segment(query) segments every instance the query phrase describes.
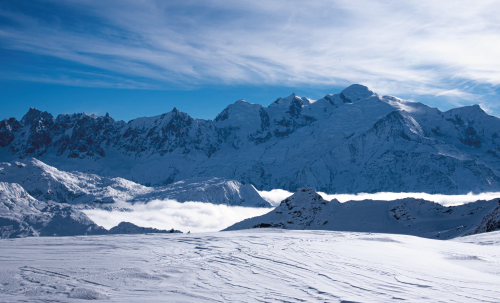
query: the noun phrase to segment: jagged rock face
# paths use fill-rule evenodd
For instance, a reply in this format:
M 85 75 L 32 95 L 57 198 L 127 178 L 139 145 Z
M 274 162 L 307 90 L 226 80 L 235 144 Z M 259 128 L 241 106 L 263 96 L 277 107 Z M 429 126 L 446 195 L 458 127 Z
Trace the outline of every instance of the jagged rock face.
M 311 186 L 329 193 L 345 193 L 391 191 L 413 191 L 433 193 L 460 194 L 471 192 L 496 191 L 500 190 L 500 120 L 485 113 L 476 105 L 443 112 L 420 104 L 388 96 L 379 96 L 362 85 L 352 85 L 341 92 L 315 101 L 295 95 L 279 99 L 267 107 L 240 100 L 224 109 L 213 121 L 196 119 L 175 109 L 160 116 L 135 119 L 129 122 L 115 121 L 107 115 L 102 117 L 83 114 L 61 115 L 54 119 L 50 114 L 32 108 L 20 122 L 13 118 L 0 122 L 0 160 L 9 162 L 19 158 L 34 157 L 60 169 L 90 172 L 106 176 L 121 177 L 147 185 L 167 185 L 177 181 L 194 177 L 220 177 L 254 185 L 258 189 L 280 188 L 295 191 L 298 187 Z
M 235 224 L 225 230 L 237 230 L 255 228 L 270 228 L 323 230 L 404 234 L 440 239 L 448 239 L 465 235 L 496 230 L 498 223 L 498 200 L 484 201 L 478 201 L 459 206 L 447 207 L 426 200 L 409 198 L 392 201 L 379 201 L 369 200 L 340 203 L 336 200 L 326 201 L 312 188 L 300 188 L 293 195 L 282 201 L 280 205 L 272 211 L 259 217 L 250 218 Z

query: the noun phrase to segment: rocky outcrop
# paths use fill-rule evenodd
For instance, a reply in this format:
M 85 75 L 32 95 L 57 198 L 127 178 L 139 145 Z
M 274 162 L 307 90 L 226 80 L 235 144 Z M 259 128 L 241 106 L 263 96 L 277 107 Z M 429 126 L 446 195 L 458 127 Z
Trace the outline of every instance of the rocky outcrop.
M 156 233 L 182 233 L 181 231 L 172 229 L 168 230 L 162 230 L 154 228 L 148 227 L 140 227 L 132 223 L 126 222 L 121 222 L 116 226 L 110 229 L 108 233 L 109 234 L 135 234 Z
M 470 235 L 488 232 L 496 231 L 500 230 L 500 206 L 499 205 L 485 216 L 484 217 L 477 227 L 470 233 Z M 500 200 L 499 199 L 499 204 L 500 204 Z

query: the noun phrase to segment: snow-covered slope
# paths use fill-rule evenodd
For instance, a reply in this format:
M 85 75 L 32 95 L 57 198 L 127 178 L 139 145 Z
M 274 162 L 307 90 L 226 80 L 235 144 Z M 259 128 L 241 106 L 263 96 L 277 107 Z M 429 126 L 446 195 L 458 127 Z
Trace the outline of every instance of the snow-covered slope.
M 17 183 L 27 190 L 28 193 L 39 200 L 73 204 L 97 202 L 98 203 L 111 203 L 119 201 L 125 201 L 133 199 L 136 195 L 148 193 L 154 189 L 120 178 L 113 178 L 101 177 L 94 174 L 90 174 L 77 172 L 67 172 L 59 170 L 36 159 L 31 158 L 7 163 L 0 163 L 0 181 Z
M 28 194 L 19 184 L 0 182 L 0 228 L 1 238 L 7 238 L 33 236 L 69 236 L 78 235 L 104 234 L 108 231 L 97 225 L 82 212 L 67 204 L 51 202 L 42 202 L 35 199 Z
M 338 94 L 328 95 L 318 100 L 313 100 L 293 94 L 285 98 L 280 98 L 267 107 L 239 100 L 222 111 L 213 121 L 194 119 L 176 109 L 163 115 L 139 118 L 129 122 L 115 121 L 108 115 L 99 117 L 82 114 L 53 116 L 31 108 L 20 122 L 13 118 L 0 122 L 0 160 L 10 162 L 20 158 L 34 157 L 61 170 L 94 173 L 101 176 L 120 177 L 148 186 L 162 186 L 194 177 L 218 177 L 253 185 L 260 190 L 282 189 L 294 191 L 299 187 L 312 186 L 325 193 L 390 192 L 419 192 L 453 194 L 462 194 L 470 192 L 494 192 L 500 190 L 500 119 L 488 115 L 478 106 L 463 107 L 443 112 L 420 103 L 411 102 L 388 96 L 380 96 L 361 85 L 352 85 Z
M 457 241 L 438 241 L 404 235 L 318 231 L 296 231 L 269 229 L 204 234 L 138 235 L 75 237 L 29 238 L 8 241 L 2 240 L 0 246 L 0 296 L 2 302 L 84 302 L 92 299 L 107 302 L 328 302 L 334 303 L 363 302 L 464 302 L 497 302 L 500 297 L 500 265 L 498 261 L 500 232 L 496 232 L 462 238 Z
M 312 188 L 301 188 L 292 196 L 282 201 L 280 205 L 272 211 L 262 216 L 248 219 L 230 226 L 225 230 L 236 230 L 254 228 L 268 228 L 299 229 L 368 232 L 402 234 L 413 235 L 430 238 L 448 239 L 469 234 L 473 231 L 476 233 L 494 230 L 481 229 L 477 227 L 483 219 L 487 221 L 481 225 L 493 225 L 487 222 L 492 222 L 498 219 L 498 200 L 478 201 L 458 206 L 445 207 L 436 203 L 420 199 L 409 198 L 390 201 L 376 201 L 372 200 L 352 201 L 341 203 L 336 200 L 326 201 Z
M 215 204 L 222 204 L 238 206 L 265 207 L 272 207 L 269 203 L 262 198 L 252 185 L 241 183 L 237 181 L 220 178 L 195 178 L 181 181 L 165 186 L 155 187 L 148 187 L 120 178 L 103 177 L 93 174 L 77 172 L 67 172 L 59 170 L 33 158 L 10 162 L 0 163 L 0 182 L 14 182 L 23 186 L 29 194 L 39 200 L 74 204 L 91 203 L 98 207 L 108 207 L 104 204 L 119 202 L 148 202 L 154 199 L 160 200 L 171 199 L 181 202 L 190 201 L 207 202 Z

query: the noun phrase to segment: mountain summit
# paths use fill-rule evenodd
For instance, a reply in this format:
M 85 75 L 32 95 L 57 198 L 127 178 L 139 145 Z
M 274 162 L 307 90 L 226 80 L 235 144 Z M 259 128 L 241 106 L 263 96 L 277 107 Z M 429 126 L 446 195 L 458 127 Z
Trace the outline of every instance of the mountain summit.
M 13 118 L 0 121 L 0 161 L 12 162 L 20 158 L 34 157 L 61 170 L 72 170 L 112 177 L 122 177 L 144 185 L 159 186 L 194 177 L 219 177 L 253 185 L 258 189 L 280 188 L 292 191 L 305 186 L 313 186 L 320 191 L 331 193 L 347 193 L 393 191 L 459 194 L 500 190 L 500 119 L 488 115 L 478 106 L 462 107 L 443 112 L 420 103 L 407 101 L 391 96 L 380 96 L 362 85 L 353 84 L 338 94 L 330 94 L 318 100 L 313 100 L 293 94 L 285 98 L 279 98 L 268 107 L 239 100 L 228 106 L 213 120 L 195 119 L 176 109 L 158 116 L 138 118 L 127 123 L 113 120 L 109 115 L 98 117 L 84 114 L 60 115 L 55 118 L 48 113 L 32 109 L 19 121 Z

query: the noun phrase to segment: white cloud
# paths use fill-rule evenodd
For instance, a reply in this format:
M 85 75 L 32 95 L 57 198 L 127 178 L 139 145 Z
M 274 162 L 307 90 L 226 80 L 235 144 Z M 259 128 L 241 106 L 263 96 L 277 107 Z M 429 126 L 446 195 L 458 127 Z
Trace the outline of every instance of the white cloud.
M 209 203 L 195 202 L 186 202 L 182 203 L 172 200 L 159 201 L 158 199 L 144 204 L 138 204 L 132 205 L 128 203 L 124 203 L 118 206 L 134 209 L 132 212 L 108 211 L 98 209 L 90 210 L 83 210 L 89 218 L 99 225 L 109 229 L 117 225 L 122 221 L 129 222 L 144 227 L 151 227 L 168 230 L 172 228 L 186 232 L 208 232 L 219 231 L 233 224 L 248 218 L 262 215 L 272 210 L 268 208 L 257 208 L 217 205 Z
M 245 83 L 291 85 L 299 84 L 344 85 L 352 83 L 365 83 L 381 93 L 451 94 L 468 97 L 450 86 L 450 79 L 463 79 L 496 85 L 500 84 L 500 25 L 497 20 L 500 7 L 499 1 L 454 1 L 453 3 L 427 0 L 421 1 L 317 1 L 312 2 L 275 0 L 235 2 L 214 0 L 177 2 L 159 1 L 74 1 L 57 4 L 70 7 L 79 14 L 94 16 L 99 22 L 88 24 L 89 30 L 40 21 L 26 15 L 2 12 L 3 16 L 14 19 L 23 25 L 22 29 L 1 30 L 0 35 L 4 46 L 13 49 L 48 55 L 130 76 L 185 85 L 209 83 Z
M 454 89 L 450 90 L 442 91 L 436 94 L 436 96 L 445 96 L 458 97 L 464 99 L 473 100 L 475 99 L 476 100 L 480 97 L 478 96 L 470 93 L 464 92 L 458 89 Z

